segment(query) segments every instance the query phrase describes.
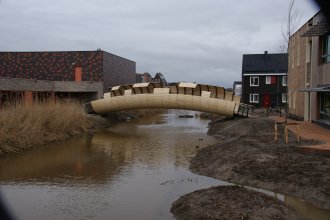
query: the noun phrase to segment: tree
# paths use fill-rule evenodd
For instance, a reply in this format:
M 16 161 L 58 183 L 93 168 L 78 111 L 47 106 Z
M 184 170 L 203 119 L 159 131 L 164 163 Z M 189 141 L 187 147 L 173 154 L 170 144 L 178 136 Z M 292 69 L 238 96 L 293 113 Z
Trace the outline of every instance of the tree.
M 288 54 L 288 58 L 289 59 L 291 59 L 292 53 L 291 53 L 293 49 L 290 45 L 290 39 L 291 37 L 297 30 L 300 19 L 300 16 L 298 10 L 294 8 L 295 2 L 295 0 L 290 0 L 288 10 L 284 21 L 281 28 L 282 33 L 283 43 L 284 44 L 280 45 L 280 49 L 282 52 L 286 52 Z M 286 98 L 285 111 L 287 117 L 288 115 L 288 106 L 290 94 L 288 94 L 288 82 L 289 78 L 288 75 L 289 65 L 288 67 L 288 69 L 286 72 L 287 81 L 286 90 Z M 294 62 L 294 58 L 290 61 Z M 288 66 L 290 62 L 288 60 L 288 64 Z
M 282 33 L 282 37 L 284 42 L 280 47 L 281 51 L 289 53 L 289 41 L 292 34 L 296 32 L 300 19 L 299 13 L 297 9 L 294 9 L 295 0 L 290 0 L 288 10 L 284 21 L 281 28 Z

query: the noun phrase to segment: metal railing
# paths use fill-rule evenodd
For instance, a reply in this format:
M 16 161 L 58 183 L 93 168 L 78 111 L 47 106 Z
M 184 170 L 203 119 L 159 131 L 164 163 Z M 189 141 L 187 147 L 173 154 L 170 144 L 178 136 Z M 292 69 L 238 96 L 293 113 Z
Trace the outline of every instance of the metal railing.
M 249 117 L 249 112 L 253 112 L 252 111 L 254 107 L 253 105 L 243 104 L 245 103 L 240 103 L 239 106 L 237 114 L 240 117 Z

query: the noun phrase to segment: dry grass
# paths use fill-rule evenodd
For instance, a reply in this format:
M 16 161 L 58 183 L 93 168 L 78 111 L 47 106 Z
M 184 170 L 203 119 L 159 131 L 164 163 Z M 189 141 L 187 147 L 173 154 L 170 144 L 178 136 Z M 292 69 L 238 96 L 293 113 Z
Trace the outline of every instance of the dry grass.
M 18 152 L 36 145 L 38 145 L 58 140 L 62 140 L 71 136 L 79 134 L 87 130 L 91 125 L 85 114 L 81 105 L 73 102 L 65 101 L 65 102 L 53 104 L 54 103 L 38 103 L 31 105 L 20 105 L 9 107 L 3 110 L 0 110 L 0 155 L 1 155 L 13 152 Z

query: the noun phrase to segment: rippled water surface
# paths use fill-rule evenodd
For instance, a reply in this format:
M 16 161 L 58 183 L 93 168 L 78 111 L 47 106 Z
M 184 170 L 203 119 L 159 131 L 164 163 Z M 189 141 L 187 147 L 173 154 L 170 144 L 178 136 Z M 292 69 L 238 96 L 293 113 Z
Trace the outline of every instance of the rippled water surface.
M 57 143 L 53 143 L 41 148 L 7 158 L 0 162 L 0 180 L 2 193 L 10 208 L 16 217 L 20 219 L 158 219 L 168 219 L 173 218 L 169 210 L 171 203 L 182 195 L 197 189 L 221 184 L 221 181 L 193 174 L 188 169 L 190 159 L 198 150 L 195 146 L 203 147 L 216 142 L 213 138 L 206 135 L 208 120 L 178 118 L 178 114 L 196 114 L 192 112 L 170 111 L 167 113 L 138 119 L 123 123 L 119 123 L 103 131 Z
M 194 174 L 188 170 L 190 158 L 196 154 L 197 150 L 208 145 L 215 143 L 215 138 L 206 135 L 208 121 L 197 118 L 178 118 L 178 114 L 198 114 L 194 112 L 170 111 L 165 113 L 116 124 L 105 130 L 75 138 L 65 141 L 51 144 L 0 160 L 0 182 L 2 195 L 11 211 L 17 219 L 119 219 L 173 219 L 170 208 L 173 201 L 185 194 L 201 188 L 224 184 L 222 181 Z M 279 195 L 280 199 L 291 203 L 300 208 L 306 217 L 306 210 L 314 216 L 319 213 L 321 219 L 329 213 L 318 210 L 296 199 Z

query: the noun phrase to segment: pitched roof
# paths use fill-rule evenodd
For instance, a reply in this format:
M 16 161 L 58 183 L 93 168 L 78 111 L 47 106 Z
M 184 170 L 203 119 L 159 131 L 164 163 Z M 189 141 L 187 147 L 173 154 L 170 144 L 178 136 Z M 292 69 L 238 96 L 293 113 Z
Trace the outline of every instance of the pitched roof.
M 243 72 L 270 72 L 275 73 L 282 72 L 286 72 L 288 68 L 288 57 L 287 53 L 283 53 L 273 54 L 263 53 L 265 54 L 244 54 L 243 57 Z
M 328 19 L 324 18 L 321 20 L 316 24 L 311 27 L 305 32 L 302 35 L 301 33 L 301 37 L 308 37 L 317 36 L 321 36 L 326 33 L 330 31 L 330 23 Z

